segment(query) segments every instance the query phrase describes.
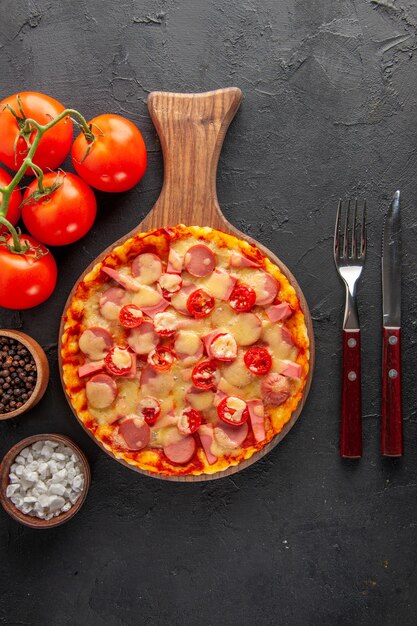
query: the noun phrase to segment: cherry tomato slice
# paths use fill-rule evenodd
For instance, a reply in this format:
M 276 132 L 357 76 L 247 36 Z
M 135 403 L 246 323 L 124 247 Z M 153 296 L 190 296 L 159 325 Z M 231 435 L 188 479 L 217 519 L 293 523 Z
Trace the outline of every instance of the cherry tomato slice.
M 143 312 L 134 304 L 129 304 L 122 307 L 119 313 L 119 321 L 121 325 L 125 328 L 135 328 L 141 325 L 144 320 Z
M 216 387 L 216 375 L 217 371 L 215 361 L 205 361 L 195 366 L 192 372 L 192 381 L 194 386 L 199 389 L 203 389 L 208 390 Z
M 132 354 L 128 348 L 123 348 L 116 346 L 110 350 L 105 357 L 105 366 L 108 372 L 116 376 L 124 376 L 131 372 L 132 368 Z
M 270 354 L 266 348 L 262 347 L 254 347 L 249 349 L 248 349 L 244 355 L 244 362 L 246 366 L 250 372 L 256 375 L 263 375 L 267 374 L 270 370 L 272 366 L 272 358 Z
M 254 290 L 249 286 L 243 283 L 238 283 L 234 288 L 230 296 L 229 301 L 230 306 L 237 312 L 247 312 L 251 310 L 255 303 L 256 299 L 256 294 Z
M 145 422 L 149 425 L 154 425 L 161 412 L 161 407 L 159 401 L 155 398 L 151 396 L 146 396 L 139 402 L 138 407 L 138 412 L 139 416 L 143 417 Z
M 202 289 L 198 289 L 192 292 L 188 298 L 186 304 L 188 312 L 195 318 L 202 318 L 207 316 L 213 309 L 215 305 L 215 301 L 214 298 Z
M 176 359 L 175 352 L 171 349 L 167 347 L 163 346 L 159 346 L 150 352 L 148 355 L 147 361 L 149 365 L 158 371 L 168 371 Z
M 234 396 L 226 396 L 219 404 L 217 408 L 217 412 L 220 419 L 225 423 L 236 426 L 240 426 L 248 420 L 249 416 L 249 412 L 246 403 L 241 399 Z
M 196 432 L 202 423 L 202 415 L 196 410 L 192 408 L 188 408 L 183 410 L 180 416 L 177 424 L 179 431 L 183 434 L 188 435 Z

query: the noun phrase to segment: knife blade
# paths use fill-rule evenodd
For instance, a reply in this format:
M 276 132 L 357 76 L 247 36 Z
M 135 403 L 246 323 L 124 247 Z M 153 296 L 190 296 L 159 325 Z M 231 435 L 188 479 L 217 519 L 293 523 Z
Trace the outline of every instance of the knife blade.
M 401 232 L 400 209 L 400 192 L 398 189 L 395 193 L 385 218 L 383 234 L 382 257 L 382 286 L 383 308 L 383 327 L 401 327 Z
M 383 456 L 397 457 L 403 455 L 403 438 L 401 394 L 401 250 L 400 190 L 395 193 L 385 218 L 382 243 L 382 297 L 383 319 L 383 353 L 381 452 Z

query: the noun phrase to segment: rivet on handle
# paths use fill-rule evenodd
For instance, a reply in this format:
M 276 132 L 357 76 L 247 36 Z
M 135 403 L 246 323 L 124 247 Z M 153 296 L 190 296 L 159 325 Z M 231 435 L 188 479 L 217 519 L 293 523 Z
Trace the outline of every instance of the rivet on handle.
M 398 375 L 398 371 L 395 369 L 390 369 L 388 373 L 389 377 L 392 378 L 396 378 Z
M 395 335 L 391 335 L 389 338 L 389 342 L 392 346 L 393 345 L 397 344 L 398 340 L 398 339 Z
M 351 381 L 355 381 L 357 377 L 357 376 L 356 372 L 352 371 L 351 370 L 348 374 L 348 379 Z
M 356 339 L 352 337 L 348 339 L 348 347 L 352 348 L 356 347 L 357 343 Z

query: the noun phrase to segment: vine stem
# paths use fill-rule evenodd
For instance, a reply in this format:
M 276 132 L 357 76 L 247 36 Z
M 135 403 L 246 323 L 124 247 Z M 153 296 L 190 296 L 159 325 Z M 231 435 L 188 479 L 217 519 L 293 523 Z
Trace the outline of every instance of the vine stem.
M 21 251 L 22 249 L 17 232 L 8 220 L 5 219 L 12 192 L 18 185 L 25 174 L 27 169 L 31 168 L 36 174 L 38 182 L 39 192 L 44 193 L 43 182 L 43 170 L 32 161 L 43 135 L 67 116 L 74 116 L 78 118 L 83 131 L 87 136 L 91 136 L 91 131 L 85 119 L 79 112 L 74 109 L 65 109 L 62 113 L 45 125 L 41 125 L 35 120 L 28 117 L 25 121 L 23 132 L 30 133 L 31 129 L 35 129 L 36 133 L 27 155 L 19 169 L 9 184 L 0 188 L 1 199 L 0 212 L 0 221 L 6 226 L 13 236 L 14 245 L 17 251 Z
M 4 216 L 0 215 L 0 224 L 1 224 L 5 225 L 10 232 L 12 236 L 13 240 L 13 246 L 14 250 L 18 253 L 22 253 L 24 250 L 22 245 L 18 234 L 16 229 L 14 227 Z

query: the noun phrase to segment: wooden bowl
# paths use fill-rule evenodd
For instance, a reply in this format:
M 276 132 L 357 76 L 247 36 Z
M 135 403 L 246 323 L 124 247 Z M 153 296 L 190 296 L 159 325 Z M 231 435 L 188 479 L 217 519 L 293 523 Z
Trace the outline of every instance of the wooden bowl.
M 31 395 L 24 405 L 13 411 L 5 413 L 0 413 L 0 420 L 6 420 L 15 417 L 28 411 L 38 403 L 46 391 L 49 379 L 49 364 L 45 353 L 40 344 L 28 335 L 20 331 L 7 329 L 0 329 L 0 335 L 17 340 L 28 349 L 34 359 L 37 370 L 37 379 L 35 387 Z
M 91 480 L 91 471 L 86 457 L 79 447 L 68 437 L 60 434 L 39 434 L 28 437 L 22 440 L 13 446 L 5 455 L 0 465 L 0 502 L 7 513 L 15 520 L 26 526 L 33 528 L 42 529 L 54 527 L 64 523 L 73 517 L 79 510 L 85 501 Z M 49 520 L 43 520 L 39 518 L 22 513 L 12 502 L 6 495 L 6 490 L 9 483 L 9 476 L 10 468 L 18 454 L 25 448 L 38 441 L 45 441 L 47 440 L 55 441 L 70 447 L 79 458 L 82 466 L 84 478 L 84 486 L 83 490 L 73 506 L 67 511 Z

